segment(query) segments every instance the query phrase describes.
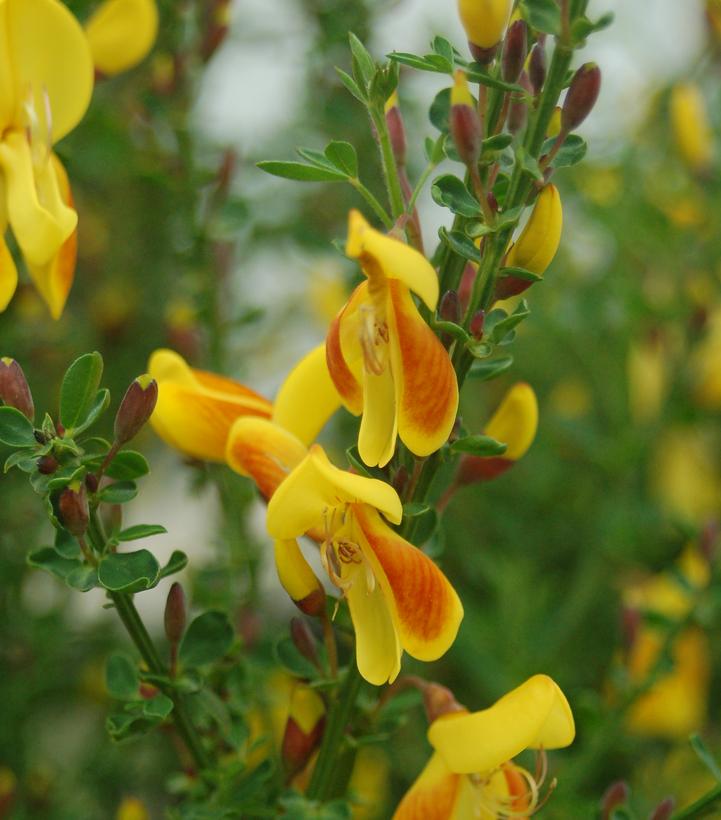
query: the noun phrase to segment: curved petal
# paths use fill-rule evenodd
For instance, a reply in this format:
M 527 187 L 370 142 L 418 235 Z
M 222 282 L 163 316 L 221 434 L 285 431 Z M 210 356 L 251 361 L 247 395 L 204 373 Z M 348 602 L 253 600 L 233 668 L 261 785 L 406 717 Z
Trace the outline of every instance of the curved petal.
M 130 69 L 142 61 L 151 49 L 156 39 L 158 27 L 158 13 L 155 0 L 107 0 L 100 5 L 87 22 L 85 28 L 95 67 L 104 74 L 111 76 Z
M 275 491 L 268 506 L 267 527 L 272 537 L 282 539 L 293 538 L 322 525 L 325 512 L 345 503 L 356 503 L 363 502 L 377 508 L 395 523 L 400 523 L 402 516 L 402 505 L 397 493 L 391 486 L 377 479 L 373 479 L 343 471 L 331 464 L 322 448 L 316 444 L 311 447 L 308 454 Z
M 507 461 L 515 461 L 521 458 L 531 446 L 536 434 L 538 423 L 538 403 L 533 389 L 526 382 L 519 382 L 508 391 L 493 416 L 484 429 L 484 434 L 492 437 L 507 444 L 507 448 L 502 458 Z
M 41 266 L 50 263 L 66 240 L 70 237 L 77 225 L 77 213 L 63 202 L 60 192 L 55 168 L 49 159 L 34 168 L 30 147 L 25 134 L 19 131 L 10 131 L 0 142 L 0 168 L 3 172 L 6 186 L 8 219 L 21 251 L 30 264 Z
M 430 310 L 434 310 L 438 301 L 439 291 L 438 277 L 430 262 L 418 251 L 401 241 L 386 235 L 372 228 L 358 210 L 352 210 L 349 214 L 348 238 L 346 245 L 346 252 L 349 257 L 358 259 L 367 276 L 379 273 L 386 278 L 400 280 L 423 300 Z
M 20 118 L 22 106 L 26 103 L 25 95 L 30 91 L 33 96 L 31 101 L 44 133 L 53 137 L 47 143 L 56 142 L 73 129 L 85 114 L 92 94 L 94 75 L 90 49 L 83 29 L 69 10 L 58 0 L 5 0 L 4 7 L 7 24 L 7 43 L 16 91 L 15 126 L 24 127 L 27 123 Z M 45 122 L 47 108 L 52 122 Z
M 320 345 L 303 357 L 293 369 L 282 384 L 274 402 L 272 418 L 274 422 L 294 434 L 307 446 L 313 441 L 330 417 L 340 406 L 340 397 L 330 377 L 326 360 L 325 345 Z
M 18 279 L 17 269 L 12 256 L 3 237 L 0 234 L 0 311 L 4 311 L 12 298 L 16 290 Z
M 449 714 L 433 722 L 428 731 L 428 737 L 431 744 L 442 756 L 452 771 L 466 774 L 492 771 L 527 748 L 555 749 L 565 747 L 573 741 L 575 734 L 574 720 L 568 702 L 558 686 L 549 676 L 535 675 L 500 699 L 488 709 L 470 714 Z
M 434 753 L 416 780 L 400 802 L 393 816 L 393 820 L 450 820 L 459 794 L 462 776 L 450 771 L 440 755 Z
M 292 434 L 270 420 L 258 417 L 241 417 L 234 422 L 228 435 L 226 451 L 226 461 L 232 469 L 242 475 L 250 476 L 255 482 L 264 498 L 270 499 L 277 488 L 294 468 L 305 458 L 307 451 L 304 445 Z
M 326 359 L 329 374 L 346 408 L 355 415 L 360 415 L 363 410 L 363 397 L 361 384 L 359 378 L 362 353 L 359 342 L 358 309 L 368 298 L 366 281 L 356 288 L 346 304 L 331 323 L 326 341 Z
M 367 543 L 363 548 L 389 603 L 389 607 L 403 649 L 418 660 L 435 660 L 445 653 L 455 640 L 463 615 L 463 607 L 455 591 L 445 576 L 430 558 L 391 529 L 381 518 L 375 510 L 363 504 L 353 506 L 354 515 Z
M 8 22 L 6 10 L 0 4 L 0 44 L 3 44 L 0 48 L 0 133 L 2 133 L 13 124 L 17 106 L 16 91 L 10 52 L 8 46 Z
M 293 602 L 304 612 L 311 615 L 320 613 L 325 605 L 325 593 L 321 584 L 303 555 L 295 539 L 276 540 L 274 546 L 274 553 L 277 571 L 281 584 Z
M 396 388 L 391 368 L 388 363 L 380 374 L 365 372 L 363 378 L 363 411 L 358 438 L 358 451 L 363 462 L 369 466 L 385 466 L 392 458 L 395 448 L 398 425 L 396 407 Z
M 458 389 L 456 375 L 447 352 L 436 336 L 422 319 L 406 287 L 398 282 L 389 282 L 391 311 L 389 311 L 392 364 L 398 397 L 398 433 L 408 448 L 418 456 L 425 456 L 439 449 L 447 440 L 455 421 L 458 405 Z
M 28 272 L 37 290 L 47 304 L 53 318 L 58 319 L 62 315 L 74 278 L 77 259 L 78 238 L 76 229 L 65 241 L 51 261 L 43 266 L 37 266 L 26 260 Z M 68 207 L 73 208 L 73 200 L 68 178 L 64 168 L 56 155 L 52 154 L 51 158 L 61 197 Z

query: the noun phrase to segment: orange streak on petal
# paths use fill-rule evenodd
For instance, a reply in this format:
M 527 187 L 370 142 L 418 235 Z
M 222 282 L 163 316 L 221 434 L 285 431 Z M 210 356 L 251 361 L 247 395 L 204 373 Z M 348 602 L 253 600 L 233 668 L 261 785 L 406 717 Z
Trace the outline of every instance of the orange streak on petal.
M 422 320 L 406 286 L 395 280 L 389 280 L 388 284 L 395 328 L 390 331 L 395 342 L 394 375 L 399 389 L 398 428 L 401 439 L 416 455 L 425 456 L 439 449 L 447 439 L 454 423 L 458 406 L 458 390 L 456 378 L 448 353 L 426 323 Z
M 460 776 L 449 771 L 438 754 L 434 754 L 398 806 L 392 820 L 448 820 L 452 817 L 460 783 Z
M 205 388 L 219 392 L 246 398 L 253 399 L 270 408 L 271 404 L 267 399 L 251 389 L 240 383 L 230 378 L 207 371 L 192 368 L 192 373 L 200 384 Z
M 359 415 L 363 409 L 363 397 L 362 388 L 352 371 L 344 356 L 341 338 L 342 334 L 342 325 L 356 307 L 361 294 L 361 288 L 365 289 L 365 285 L 360 285 L 354 292 L 346 304 L 331 323 L 326 340 L 326 355 L 328 368 L 331 378 L 347 409 L 355 415 Z
M 502 771 L 505 778 L 509 793 L 509 797 L 513 798 L 511 808 L 516 812 L 522 812 L 530 808 L 528 784 L 524 777 L 520 774 L 513 763 L 507 763 L 502 766 Z M 517 820 L 524 820 L 522 816 L 518 816 Z
M 378 512 L 367 505 L 358 504 L 353 506 L 355 517 L 366 539 L 371 552 L 370 559 L 380 583 L 387 586 L 387 596 L 393 603 L 396 626 L 403 648 L 412 656 L 421 660 L 434 660 L 444 654 L 454 641 L 463 616 L 463 608 L 455 591 L 446 577 L 427 555 L 394 532 L 381 518 Z

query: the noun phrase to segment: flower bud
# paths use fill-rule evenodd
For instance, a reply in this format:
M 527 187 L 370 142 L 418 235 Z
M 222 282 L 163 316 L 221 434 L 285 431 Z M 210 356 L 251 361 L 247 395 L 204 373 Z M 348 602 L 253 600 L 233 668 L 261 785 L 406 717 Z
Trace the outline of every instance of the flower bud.
M 0 360 L 0 401 L 6 405 L 15 408 L 21 412 L 32 422 L 34 418 L 34 405 L 30 389 L 21 366 L 14 359 L 3 356 Z
M 510 17 L 513 4 L 513 0 L 459 0 L 458 5 L 460 18 L 470 45 L 478 48 L 471 51 L 478 60 L 477 50 L 487 51 L 496 46 L 502 38 Z
M 127 390 L 118 409 L 115 419 L 114 428 L 115 441 L 120 444 L 130 441 L 142 428 L 151 416 L 157 402 L 158 394 L 157 382 L 148 374 L 144 374 L 133 381 Z
M 504 44 L 502 58 L 502 77 L 505 82 L 516 83 L 522 70 L 527 51 L 527 25 L 524 20 L 518 19 L 509 27 Z
M 485 321 L 485 311 L 479 309 L 472 318 L 469 327 L 470 333 L 476 340 L 480 341 L 483 337 Z
M 670 101 L 670 114 L 672 130 L 677 147 L 683 159 L 692 171 L 704 172 L 712 162 L 712 135 L 708 120 L 704 99 L 698 87 L 690 82 L 676 85 L 672 90 Z
M 289 713 L 282 742 L 281 755 L 286 770 L 291 777 L 303 769 L 321 740 L 325 723 L 325 704 L 316 691 L 305 684 L 298 684 L 292 692 Z
M 144 803 L 137 798 L 133 797 L 124 797 L 116 812 L 115 820 L 151 820 L 150 814 Z
M 438 312 L 440 319 L 458 324 L 460 318 L 460 304 L 458 295 L 455 290 L 448 290 L 443 295 L 441 299 Z
M 58 503 L 61 523 L 72 535 L 82 536 L 87 529 L 89 518 L 89 512 L 86 493 L 84 485 L 79 482 L 75 482 L 63 490 L 59 496 Z
M 522 129 L 526 121 L 528 110 L 528 105 L 522 98 L 520 94 L 513 94 L 509 109 L 507 121 L 507 126 L 511 134 L 516 134 Z M 518 82 L 524 89 L 530 93 L 531 87 L 527 72 L 523 71 L 519 77 Z
M 465 712 L 466 710 L 462 705 L 458 703 L 452 691 L 446 687 L 436 683 L 428 683 L 422 688 L 424 706 L 429 724 L 432 723 L 440 717 L 444 715 L 456 712 Z
M 325 611 L 326 596 L 322 585 L 300 551 L 297 542 L 293 539 L 286 540 L 276 540 L 274 546 L 276 566 L 280 582 L 297 607 L 307 615 L 318 617 Z
M 468 86 L 465 72 L 458 68 L 454 75 L 454 85 L 451 91 L 450 129 L 455 146 L 462 161 L 469 167 L 474 166 L 478 161 L 480 153 L 482 137 L 480 120 Z
M 586 118 L 591 111 L 597 99 L 600 90 L 601 74 L 599 67 L 594 63 L 585 63 L 576 72 L 572 80 L 563 104 L 561 118 L 562 129 L 566 134 L 578 127 Z
M 50 454 L 46 454 L 38 459 L 37 466 L 40 473 L 44 475 L 49 475 L 55 472 L 58 468 L 59 464 L 56 458 Z
M 164 625 L 166 637 L 171 645 L 178 645 L 182 638 L 185 630 L 186 620 L 186 607 L 184 590 L 179 582 L 174 582 L 171 587 L 167 596 L 164 614 Z
M 670 820 L 674 810 L 676 802 L 673 797 L 667 797 L 657 805 L 652 814 L 650 815 L 649 820 Z
M 509 252 L 506 259 L 506 266 L 522 268 L 538 275 L 542 275 L 554 257 L 560 242 L 562 227 L 562 209 L 560 197 L 557 188 L 551 184 L 547 184 L 539 194 L 528 222 Z
M 604 793 L 601 800 L 601 820 L 609 820 L 614 810 L 626 804 L 630 796 L 630 790 L 627 783 L 623 781 L 617 781 L 609 786 Z
M 385 117 L 391 143 L 393 155 L 398 166 L 404 166 L 406 162 L 406 140 L 405 129 L 402 116 L 400 111 L 397 91 L 394 91 L 385 103 Z
M 320 668 L 320 663 L 317 648 L 317 642 L 308 624 L 304 619 L 297 617 L 292 617 L 290 625 L 291 640 L 300 653 L 304 657 L 317 667 Z
M 545 82 L 547 69 L 547 61 L 545 48 L 544 44 L 537 42 L 531 50 L 528 65 L 528 73 L 530 84 L 530 88 L 534 96 L 539 96 Z

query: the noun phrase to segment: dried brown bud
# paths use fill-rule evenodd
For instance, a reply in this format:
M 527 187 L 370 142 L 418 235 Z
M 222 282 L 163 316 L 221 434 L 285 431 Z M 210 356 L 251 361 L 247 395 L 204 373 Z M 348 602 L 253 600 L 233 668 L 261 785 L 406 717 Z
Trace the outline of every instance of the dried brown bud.
M 133 381 L 127 390 L 115 417 L 114 432 L 116 442 L 123 444 L 131 440 L 142 428 L 150 417 L 156 405 L 158 394 L 157 382 L 148 374 L 144 374 Z
M 594 63 L 586 63 L 577 70 L 572 80 L 564 101 L 561 114 L 561 126 L 563 131 L 567 133 L 578 127 L 586 118 L 591 111 L 598 97 L 601 81 L 601 73 L 599 67 Z
M 545 82 L 547 67 L 547 62 L 545 49 L 544 45 L 539 42 L 534 45 L 531 51 L 529 61 L 528 72 L 531 90 L 534 96 L 537 96 L 541 91 Z
M 182 638 L 185 630 L 186 620 L 186 612 L 185 597 L 183 589 L 180 583 L 176 582 L 172 584 L 167 597 L 164 614 L 164 626 L 166 636 L 171 645 L 178 645 Z
M 457 702 L 451 690 L 437 683 L 428 683 L 422 690 L 425 709 L 429 723 L 431 723 L 443 715 L 455 712 L 461 712 L 466 711 L 464 707 Z
M 23 371 L 17 361 L 8 357 L 1 357 L 0 362 L 0 399 L 5 405 L 16 408 L 32 422 L 34 418 L 34 405 L 31 392 Z
M 472 317 L 469 328 L 471 334 L 475 339 L 480 341 L 483 336 L 485 321 L 485 311 L 479 309 Z
M 617 781 L 610 785 L 603 794 L 601 801 L 601 820 L 609 820 L 612 813 L 615 808 L 622 806 L 628 801 L 630 794 L 630 790 L 627 784 L 623 781 Z
M 63 490 L 59 496 L 58 503 L 61 523 L 72 535 L 81 536 L 85 533 L 88 525 L 89 517 L 87 498 L 84 485 L 76 482 Z
M 505 40 L 502 58 L 502 77 L 504 81 L 514 83 L 520 75 L 527 54 L 527 24 L 522 20 L 516 20 L 509 28 Z
M 320 664 L 317 649 L 317 642 L 306 620 L 296 617 L 292 617 L 290 624 L 290 630 L 292 642 L 298 650 L 303 656 L 317 667 L 320 668 Z
M 59 468 L 59 464 L 56 458 L 50 454 L 46 454 L 38 459 L 37 466 L 40 473 L 44 475 L 48 475 L 53 473 Z

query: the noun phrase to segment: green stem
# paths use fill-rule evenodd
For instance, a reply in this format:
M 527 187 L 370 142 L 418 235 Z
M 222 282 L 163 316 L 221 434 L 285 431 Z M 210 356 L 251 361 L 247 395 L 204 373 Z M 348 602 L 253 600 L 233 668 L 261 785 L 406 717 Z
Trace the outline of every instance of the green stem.
M 682 820 L 703 816 L 711 806 L 721 799 L 721 784 L 709 791 L 695 802 L 673 814 L 671 820 Z
M 413 191 L 407 206 L 406 209 L 406 214 L 412 214 L 418 197 L 425 185 L 428 179 L 437 166 L 437 163 L 429 163 L 424 170 L 419 179 Z
M 349 665 L 344 682 L 329 713 L 319 754 L 307 792 L 308 798 L 322 801 L 331 796 L 335 785 L 335 771 L 346 729 L 351 717 L 362 682 L 362 678 L 354 658 Z
M 384 113 L 371 111 L 371 117 L 377 133 L 384 175 L 393 218 L 397 219 L 405 212 L 405 204 L 395 159 Z
M 364 198 L 376 215 L 382 222 L 386 229 L 390 230 L 393 226 L 393 222 L 382 205 L 369 189 L 357 178 L 349 178 L 348 181 L 353 188 Z

